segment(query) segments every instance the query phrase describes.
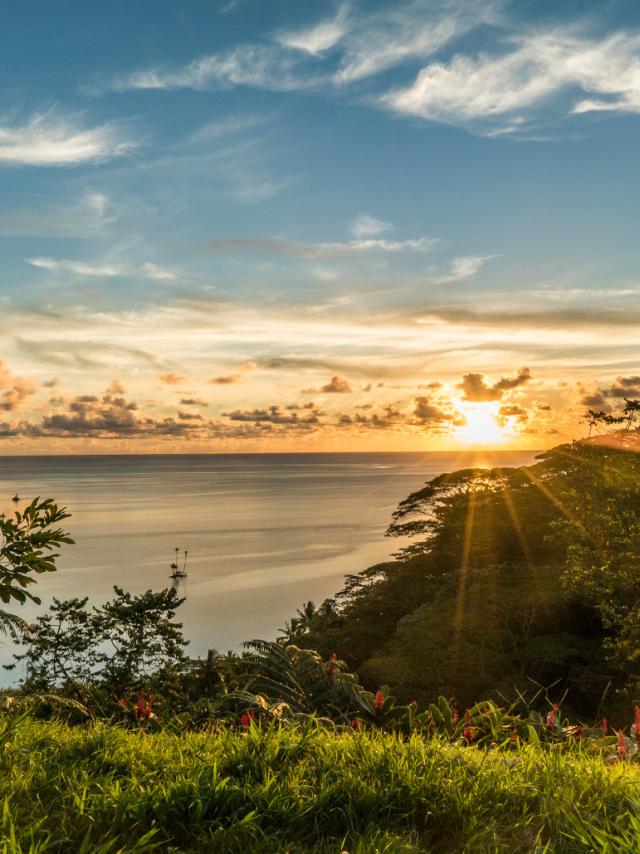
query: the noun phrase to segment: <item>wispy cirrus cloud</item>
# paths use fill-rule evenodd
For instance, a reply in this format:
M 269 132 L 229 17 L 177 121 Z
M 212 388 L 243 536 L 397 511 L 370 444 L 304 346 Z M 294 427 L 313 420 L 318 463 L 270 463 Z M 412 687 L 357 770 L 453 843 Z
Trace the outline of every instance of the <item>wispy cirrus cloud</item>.
M 261 44 L 240 44 L 228 50 L 200 58 L 182 67 L 171 70 L 164 67 L 150 68 L 115 77 L 106 83 L 95 84 L 88 89 L 98 92 L 105 88 L 120 92 L 135 90 L 165 90 L 189 88 L 199 90 L 245 86 L 278 91 L 292 91 L 317 86 L 320 81 L 319 75 L 304 71 L 295 51 L 288 50 L 277 44 L 265 43 Z
M 341 3 L 333 15 L 315 22 L 306 28 L 290 31 L 279 31 L 263 42 L 239 44 L 228 50 L 201 57 L 183 66 L 172 69 L 161 65 L 131 72 L 92 84 L 89 89 L 97 93 L 106 89 L 117 91 L 191 88 L 199 90 L 237 86 L 249 86 L 277 91 L 305 90 L 330 85 L 340 88 L 375 76 L 408 61 L 431 56 L 457 38 L 481 25 L 496 22 L 503 4 L 500 0 L 482 2 L 451 0 L 436 6 L 429 0 L 413 0 L 400 7 L 394 3 L 374 13 L 354 10 L 349 3 Z M 333 64 L 327 65 L 324 60 L 328 52 L 336 50 Z
M 145 262 L 139 267 L 130 267 L 88 263 L 89 262 L 69 259 L 57 259 L 45 257 L 35 257 L 26 259 L 29 264 L 37 268 L 47 271 L 69 273 L 76 276 L 87 276 L 97 278 L 110 278 L 122 276 L 140 277 L 156 281 L 173 282 L 177 279 L 175 272 L 152 262 Z
M 344 51 L 339 65 L 332 78 L 337 85 L 346 85 L 369 78 L 410 61 L 431 56 L 458 38 L 482 25 L 499 23 L 504 3 L 499 0 L 489 0 L 482 2 L 451 0 L 436 5 L 430 0 L 414 0 L 404 4 L 392 4 L 374 14 L 363 14 L 351 17 L 349 30 L 344 39 Z
M 97 266 L 81 261 L 77 261 L 66 259 L 56 259 L 42 257 L 27 259 L 28 263 L 35 267 L 50 271 L 59 271 L 68 272 L 76 275 L 100 278 L 108 278 L 120 275 L 120 272 L 116 268 L 108 266 Z
M 118 217 L 118 211 L 106 194 L 91 190 L 68 201 L 49 196 L 39 200 L 38 205 L 12 207 L 10 212 L 0 213 L 0 236 L 20 236 L 90 238 L 107 229 Z
M 470 278 L 476 275 L 485 264 L 498 256 L 491 255 L 485 256 L 462 256 L 453 258 L 450 264 L 450 272 L 435 279 L 435 284 L 444 284 L 451 283 Z
M 172 282 L 176 280 L 177 276 L 174 272 L 151 262 L 147 262 L 142 265 L 142 272 L 147 278 L 158 281 Z
M 280 255 L 294 258 L 315 259 L 343 258 L 373 253 L 428 252 L 442 245 L 440 239 L 426 236 L 401 240 L 392 240 L 381 238 L 363 238 L 347 241 L 325 242 L 310 244 L 303 244 L 267 238 L 262 239 L 258 238 L 219 239 L 208 242 L 208 249 L 213 252 L 235 252 L 240 251 Z
M 93 127 L 85 127 L 79 116 L 64 116 L 51 111 L 41 114 L 35 114 L 23 125 L 0 120 L 0 165 L 15 165 L 49 167 L 70 166 L 109 159 L 127 154 L 136 146 L 136 142 L 123 136 L 122 127 L 115 123 L 107 123 Z
M 354 222 L 351 227 L 351 232 L 355 238 L 359 239 L 373 237 L 394 229 L 392 223 L 386 222 L 369 215 L 360 215 Z
M 606 38 L 589 38 L 566 28 L 508 36 L 494 51 L 476 55 L 457 53 L 449 62 L 434 62 L 424 67 L 410 85 L 392 90 L 381 97 L 381 105 L 398 113 L 454 124 L 506 121 L 505 132 L 516 133 L 535 115 L 536 110 L 564 92 L 566 102 L 555 112 L 560 115 L 571 113 L 577 114 L 599 110 L 640 111 L 640 33 L 629 31 L 617 32 Z M 596 94 L 605 98 L 581 97 L 575 91 L 587 95 Z
M 279 33 L 276 40 L 283 46 L 303 51 L 315 56 L 319 55 L 335 46 L 345 35 L 348 31 L 349 4 L 343 3 L 338 9 L 334 17 L 320 22 L 308 28 L 292 32 Z
M 607 33 L 593 15 L 566 26 L 543 24 L 534 29 L 518 20 L 501 0 L 478 2 L 415 0 L 366 12 L 354 5 L 341 4 L 333 14 L 302 29 L 265 34 L 264 41 L 240 44 L 173 69 L 162 66 L 133 71 L 104 82 L 101 89 L 124 91 L 135 89 L 203 89 L 246 86 L 277 91 L 333 91 L 336 96 L 357 86 L 358 97 L 397 114 L 463 126 L 474 132 L 489 135 L 524 136 L 530 127 L 556 123 L 566 116 L 605 111 L 640 112 L 640 31 L 629 28 Z M 410 67 L 413 79 L 380 92 L 371 89 L 384 72 Z M 463 39 L 483 27 L 483 52 L 477 52 Z

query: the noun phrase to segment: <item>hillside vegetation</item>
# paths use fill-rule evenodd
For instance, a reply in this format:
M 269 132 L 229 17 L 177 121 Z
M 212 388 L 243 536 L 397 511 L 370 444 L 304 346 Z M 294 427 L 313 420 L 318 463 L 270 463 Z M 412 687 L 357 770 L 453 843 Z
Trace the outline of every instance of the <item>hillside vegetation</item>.
M 295 642 L 327 653 L 336 649 L 370 689 L 385 683 L 400 699 L 424 701 L 441 693 L 468 705 L 481 696 L 512 698 L 539 685 L 553 686 L 556 697 L 565 696 L 577 715 L 588 716 L 604 709 L 615 717 L 617 709 L 637 701 L 640 670 L 640 604 L 636 585 L 640 568 L 640 454 L 627 450 L 637 439 L 637 432 L 625 433 L 625 445 L 592 441 L 560 446 L 542 454 L 533 465 L 517 468 L 465 469 L 437 477 L 399 504 L 388 533 L 413 538 L 395 559 L 348 578 L 343 591 L 317 609 L 307 609 L 289 628 Z

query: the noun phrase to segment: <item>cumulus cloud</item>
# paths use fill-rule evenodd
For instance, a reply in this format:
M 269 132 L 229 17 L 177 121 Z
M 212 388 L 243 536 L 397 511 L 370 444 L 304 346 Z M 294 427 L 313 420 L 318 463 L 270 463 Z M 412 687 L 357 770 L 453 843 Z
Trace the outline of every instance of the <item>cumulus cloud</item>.
M 25 125 L 0 123 L 0 164 L 36 166 L 69 166 L 108 159 L 129 153 L 135 146 L 135 141 L 123 138 L 119 125 L 109 123 L 94 127 L 84 127 L 78 117 L 64 117 L 53 112 L 34 114 Z
M 426 396 L 417 396 L 415 400 L 414 418 L 416 422 L 422 426 L 438 425 L 444 422 L 452 422 L 456 420 L 456 416 L 453 413 L 445 411 L 442 407 L 433 403 L 430 397 Z
M 406 420 L 403 414 L 398 408 L 391 404 L 386 404 L 381 411 L 375 412 L 370 415 L 365 415 L 360 412 L 356 412 L 354 416 L 344 415 L 340 418 L 340 425 L 352 425 L 358 429 L 377 430 L 389 430 L 398 427 L 402 427 Z
M 180 405 L 189 406 L 207 407 L 208 405 L 207 401 L 199 398 L 182 398 L 180 401 Z
M 352 389 L 349 383 L 345 378 L 338 375 L 334 375 L 327 384 L 321 387 L 320 391 L 323 393 L 350 393 Z
M 178 410 L 178 419 L 182 421 L 203 421 L 205 420 L 203 415 L 199 413 Z
M 640 376 L 632 376 L 626 377 L 618 376 L 614 382 L 604 393 L 607 397 L 624 398 L 640 397 Z
M 223 375 L 214 377 L 209 380 L 209 384 L 220 385 L 227 385 L 234 384 L 238 383 L 242 381 L 242 376 L 235 374 L 230 375 Z
M 9 388 L 5 388 L 0 394 L 0 409 L 9 412 L 19 409 L 25 400 L 35 393 L 37 388 L 34 382 L 25 378 L 14 377 Z
M 505 392 L 526 384 L 531 380 L 530 369 L 522 368 L 513 378 L 503 377 L 492 385 L 487 384 L 484 373 L 471 373 L 465 374 L 461 383 L 455 386 L 463 392 L 464 399 L 473 402 L 487 402 L 500 400 Z
M 579 385 L 580 395 L 580 404 L 583 406 L 605 408 L 607 404 L 606 398 L 604 393 L 598 389 L 594 390 L 589 390 Z
M 166 373 L 160 373 L 157 375 L 159 380 L 163 383 L 167 385 L 178 385 L 184 383 L 186 380 L 186 376 L 183 374 L 175 372 L 170 372 Z
M 502 405 L 497 413 L 501 419 L 514 418 L 521 422 L 528 421 L 528 413 L 524 408 L 516 404 Z
M 0 410 L 7 412 L 12 412 L 18 410 L 26 400 L 36 392 L 37 386 L 35 382 L 30 379 L 13 375 L 6 366 L 4 362 L 0 359 Z
M 264 409 L 243 410 L 239 409 L 223 413 L 223 416 L 232 421 L 259 423 L 265 423 L 279 425 L 309 426 L 318 424 L 320 412 L 315 407 L 306 411 L 302 415 L 297 411 L 278 405 L 273 405 Z
M 325 384 L 318 388 L 305 389 L 302 394 L 316 394 L 320 393 L 327 394 L 346 394 L 352 392 L 352 388 L 349 382 L 343 377 L 339 375 L 335 375 Z

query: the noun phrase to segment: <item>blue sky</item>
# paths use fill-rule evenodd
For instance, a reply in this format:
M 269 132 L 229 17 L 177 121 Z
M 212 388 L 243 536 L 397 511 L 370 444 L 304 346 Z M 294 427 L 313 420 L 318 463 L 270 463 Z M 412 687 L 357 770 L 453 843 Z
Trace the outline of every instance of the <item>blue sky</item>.
M 21 3 L 0 11 L 0 67 L 4 84 L 0 107 L 0 359 L 0 449 L 6 452 L 134 450 L 425 449 L 468 443 L 476 439 L 539 448 L 582 432 L 579 420 L 586 404 L 615 409 L 625 393 L 638 395 L 637 160 L 640 101 L 640 8 L 634 3 L 354 2 L 305 4 L 270 0 L 211 2 Z

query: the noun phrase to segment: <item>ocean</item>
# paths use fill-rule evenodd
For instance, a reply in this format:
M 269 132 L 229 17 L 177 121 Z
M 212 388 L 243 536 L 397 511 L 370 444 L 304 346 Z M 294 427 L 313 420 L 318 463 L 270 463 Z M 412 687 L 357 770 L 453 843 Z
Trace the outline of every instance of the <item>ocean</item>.
M 42 597 L 44 605 L 17 608 L 24 617 L 31 620 L 55 597 L 89 596 L 96 605 L 110 598 L 114 584 L 133 592 L 169 586 L 170 565 L 178 547 L 181 561 L 187 549 L 187 579 L 178 588 L 187 599 L 178 612 L 192 656 L 203 655 L 211 647 L 223 652 L 250 638 L 274 638 L 303 602 L 312 600 L 318 603 L 340 590 L 344 577 L 388 558 L 402 544 L 384 534 L 397 503 L 437 474 L 472 465 L 514 466 L 530 463 L 537 452 L 492 451 L 484 453 L 360 453 L 0 457 L 0 510 L 9 513 L 36 496 L 53 498 L 73 514 L 66 525 L 77 544 L 63 548 L 56 573 L 39 576 L 32 590 Z M 13 647 L 6 639 L 0 648 L 0 664 L 10 663 Z M 19 506 L 10 501 L 15 492 L 22 498 Z

